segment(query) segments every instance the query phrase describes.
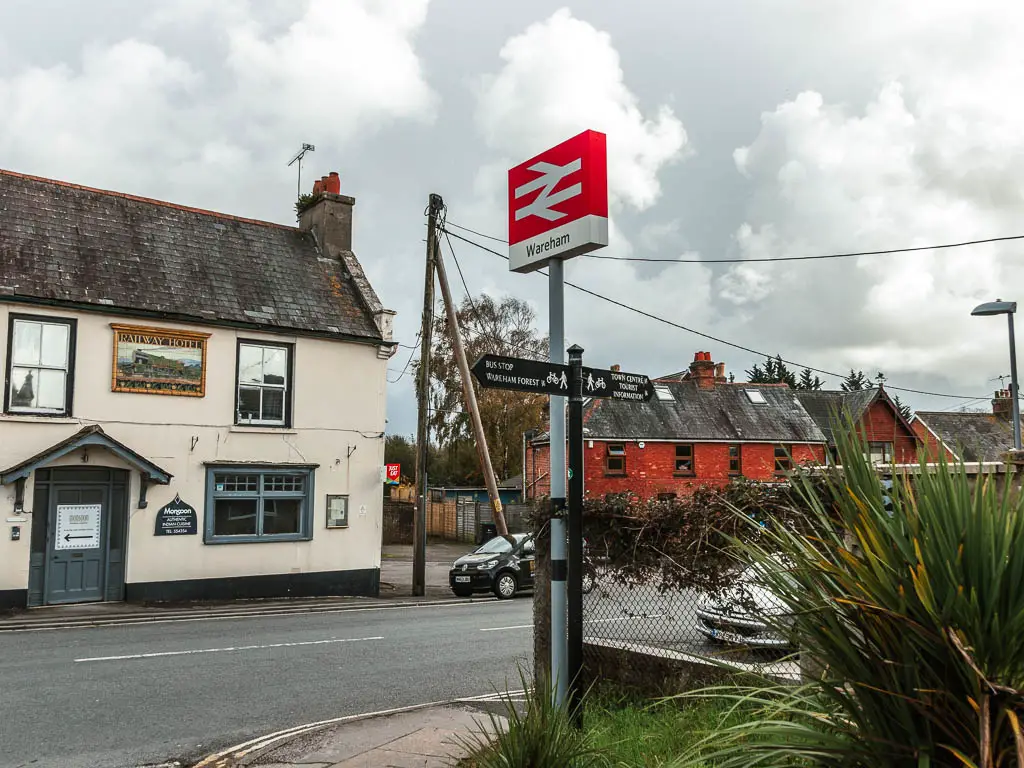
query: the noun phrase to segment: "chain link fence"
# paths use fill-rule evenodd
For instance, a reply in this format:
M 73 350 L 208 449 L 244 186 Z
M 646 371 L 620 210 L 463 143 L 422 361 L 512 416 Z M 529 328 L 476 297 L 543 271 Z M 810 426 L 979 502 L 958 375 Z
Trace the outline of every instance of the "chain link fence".
M 726 664 L 738 671 L 758 672 L 795 680 L 800 672 L 794 659 L 795 650 L 777 626 L 778 606 L 754 584 L 752 575 L 738 570 L 730 588 L 714 594 L 677 586 L 669 571 L 677 566 L 666 560 L 662 564 L 663 573 L 654 572 L 645 577 L 602 559 L 599 552 L 588 551 L 584 569 L 583 621 L 584 661 L 607 676 L 610 659 L 615 677 L 624 669 L 633 677 L 663 677 L 671 662 L 714 667 Z M 647 687 L 662 688 L 664 680 L 647 679 Z

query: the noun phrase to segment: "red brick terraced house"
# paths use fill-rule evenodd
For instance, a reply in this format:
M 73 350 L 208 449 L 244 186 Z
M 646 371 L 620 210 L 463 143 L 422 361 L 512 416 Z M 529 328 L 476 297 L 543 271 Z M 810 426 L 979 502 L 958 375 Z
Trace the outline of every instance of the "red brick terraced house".
M 955 461 L 989 463 L 1002 463 L 1013 446 L 1012 413 L 1012 399 L 1009 390 L 995 391 L 991 413 L 924 411 L 918 411 L 911 425 L 926 444 L 928 460 L 932 462 L 938 461 L 940 453 L 944 453 L 946 461 Z
M 913 464 L 918 462 L 919 451 L 923 446 L 921 438 L 882 387 L 850 392 L 821 390 L 815 391 L 797 391 L 793 393 L 817 424 L 828 440 L 830 460 L 835 457 L 835 442 L 832 426 L 837 415 L 841 418 L 850 417 L 867 443 L 870 457 L 875 464 Z
M 723 486 L 740 477 L 759 481 L 780 482 L 795 464 L 824 462 L 828 439 L 788 385 L 728 383 L 724 364 L 712 362 L 710 353 L 698 352 L 688 371 L 655 380 L 655 396 L 647 403 L 592 398 L 584 404 L 584 442 L 585 494 L 590 497 L 629 492 L 643 498 L 668 498 L 684 495 L 701 485 Z M 545 433 L 527 444 L 524 495 L 530 499 L 549 495 L 549 439 Z

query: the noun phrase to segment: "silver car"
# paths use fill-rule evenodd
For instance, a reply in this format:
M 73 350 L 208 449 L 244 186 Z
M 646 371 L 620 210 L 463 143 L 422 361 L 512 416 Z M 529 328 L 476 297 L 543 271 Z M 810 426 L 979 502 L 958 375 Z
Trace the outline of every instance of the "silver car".
M 790 646 L 790 640 L 776 628 L 786 624 L 787 606 L 760 583 L 756 566 L 750 566 L 743 570 L 730 588 L 717 595 L 704 595 L 701 599 L 697 611 L 697 629 L 710 639 L 729 644 L 757 648 L 784 648 Z

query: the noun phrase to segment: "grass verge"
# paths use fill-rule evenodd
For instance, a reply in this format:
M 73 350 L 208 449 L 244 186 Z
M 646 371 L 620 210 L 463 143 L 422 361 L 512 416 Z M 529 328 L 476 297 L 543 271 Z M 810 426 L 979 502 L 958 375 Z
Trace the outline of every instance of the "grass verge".
M 752 707 L 735 707 L 725 699 L 703 698 L 646 699 L 611 686 L 603 686 L 590 691 L 585 700 L 584 729 L 580 736 L 570 725 L 563 712 L 552 707 L 547 699 L 536 700 L 533 692 L 526 706 L 509 710 L 510 724 L 506 730 L 493 720 L 491 734 L 477 734 L 463 745 L 471 755 L 458 763 L 461 768 L 518 768 L 590 766 L 613 768 L 663 768 L 687 753 L 692 759 L 694 746 L 718 728 L 739 724 L 754 715 Z M 504 731 L 497 739 L 492 735 L 497 731 Z
M 739 708 L 734 711 L 730 702 L 713 699 L 677 699 L 650 701 L 626 694 L 613 687 L 600 687 L 591 692 L 585 709 L 585 727 L 590 745 L 607 759 L 609 765 L 636 768 L 659 768 L 688 752 L 703 738 L 720 726 L 738 724 L 753 715 L 750 709 Z

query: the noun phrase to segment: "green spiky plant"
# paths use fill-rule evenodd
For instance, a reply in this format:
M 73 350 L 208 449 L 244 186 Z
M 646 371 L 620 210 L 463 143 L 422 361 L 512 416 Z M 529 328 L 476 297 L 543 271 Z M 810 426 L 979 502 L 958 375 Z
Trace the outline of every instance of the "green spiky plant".
M 589 745 L 586 732 L 575 726 L 567 708 L 555 705 L 551 687 L 546 679 L 532 689 L 526 672 L 520 667 L 519 674 L 524 693 L 522 707 L 510 694 L 501 694 L 504 716 L 488 713 L 488 722 L 482 724 L 467 737 L 458 737 L 458 745 L 468 755 L 457 764 L 462 768 L 600 768 L 607 765 L 607 761 Z
M 789 607 L 793 624 L 786 629 L 814 670 L 814 679 L 793 687 L 774 682 L 693 692 L 761 706 L 760 716 L 745 723 L 723 728 L 707 738 L 698 754 L 683 756 L 677 766 L 820 766 L 1024 768 L 1024 694 L 1024 502 L 1020 493 L 1005 493 L 995 478 L 973 480 L 960 465 L 921 466 L 908 476 L 895 472 L 892 488 L 886 491 L 855 430 L 848 424 L 837 432 L 841 469 L 828 472 L 826 497 L 813 494 L 806 478 L 794 478 L 816 522 L 813 536 L 769 525 L 758 541 L 736 542 L 744 560 L 761 565 L 763 583 Z

